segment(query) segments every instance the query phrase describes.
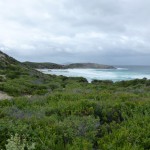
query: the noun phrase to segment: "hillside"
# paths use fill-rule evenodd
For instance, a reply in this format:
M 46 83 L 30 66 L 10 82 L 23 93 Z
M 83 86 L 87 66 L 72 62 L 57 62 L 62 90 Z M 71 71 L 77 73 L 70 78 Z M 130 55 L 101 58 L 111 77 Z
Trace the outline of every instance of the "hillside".
M 66 65 L 62 65 L 53 63 L 44 63 L 28 62 L 24 62 L 23 64 L 27 65 L 33 68 L 40 69 L 73 69 L 77 68 L 80 69 L 78 68 L 83 69 L 90 69 L 88 68 L 93 69 L 117 69 L 113 66 L 105 65 L 93 63 L 75 63 Z
M 52 63 L 44 63 L 30 62 L 26 62 L 22 63 L 33 68 L 40 69 L 46 69 L 44 68 L 49 69 L 63 69 L 63 65 Z
M 75 68 L 88 69 L 88 68 L 95 69 L 115 69 L 115 67 L 107 65 L 103 65 L 94 63 L 72 63 L 74 64 L 70 64 L 63 67 L 66 68 Z
M 6 92 L 7 93 L 11 96 L 28 95 L 35 95 L 37 94 L 42 95 L 47 93 L 56 89 L 61 89 L 66 85 L 68 80 L 74 82 L 79 81 L 87 82 L 86 79 L 82 78 L 69 78 L 61 76 L 58 77 L 53 75 L 46 75 L 34 69 L 28 65 L 24 64 L 5 54 L 1 51 L 0 52 L 0 91 Z
M 0 67 L 1 69 L 5 69 L 11 65 L 19 65 L 19 62 L 11 57 L 7 55 L 1 51 L 0 52 Z

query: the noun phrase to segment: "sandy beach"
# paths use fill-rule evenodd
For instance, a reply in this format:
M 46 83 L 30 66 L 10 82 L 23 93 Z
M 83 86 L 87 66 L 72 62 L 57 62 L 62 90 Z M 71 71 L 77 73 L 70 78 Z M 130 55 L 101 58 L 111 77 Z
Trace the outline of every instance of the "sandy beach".
M 10 100 L 12 97 L 3 92 L 0 91 L 0 100 L 6 100 L 6 99 Z

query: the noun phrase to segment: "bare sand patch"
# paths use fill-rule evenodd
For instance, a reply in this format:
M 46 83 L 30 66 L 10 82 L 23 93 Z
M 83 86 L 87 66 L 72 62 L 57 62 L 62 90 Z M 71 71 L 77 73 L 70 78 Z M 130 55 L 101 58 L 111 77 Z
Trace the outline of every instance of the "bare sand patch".
M 12 97 L 5 93 L 1 91 L 0 92 L 0 100 L 7 100 L 5 99 L 10 100 Z

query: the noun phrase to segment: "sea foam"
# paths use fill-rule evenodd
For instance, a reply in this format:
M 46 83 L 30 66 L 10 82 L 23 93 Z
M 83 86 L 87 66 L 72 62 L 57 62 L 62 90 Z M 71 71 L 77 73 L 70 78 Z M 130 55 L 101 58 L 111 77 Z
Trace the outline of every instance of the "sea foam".
M 63 75 L 69 77 L 83 77 L 87 79 L 90 82 L 95 79 L 100 80 L 111 80 L 115 82 L 116 81 L 126 80 L 137 79 L 137 78 L 140 79 L 145 78 L 143 77 L 150 79 L 150 69 L 149 67 L 149 71 L 143 67 L 144 68 L 140 67 L 139 70 L 136 65 L 136 69 L 133 67 L 129 68 L 123 67 L 125 68 L 119 67 L 116 69 L 50 69 L 52 70 L 46 69 L 42 69 L 38 70 L 46 74 L 61 75 Z

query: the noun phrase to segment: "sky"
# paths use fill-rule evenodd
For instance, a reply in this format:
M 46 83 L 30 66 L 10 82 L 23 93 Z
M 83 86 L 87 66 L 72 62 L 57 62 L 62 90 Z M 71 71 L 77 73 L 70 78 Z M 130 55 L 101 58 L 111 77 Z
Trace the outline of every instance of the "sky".
M 0 0 L 0 50 L 8 54 L 21 61 L 48 62 L 63 63 L 86 62 L 91 62 L 103 64 L 122 65 L 149 65 L 150 63 L 150 0 Z

